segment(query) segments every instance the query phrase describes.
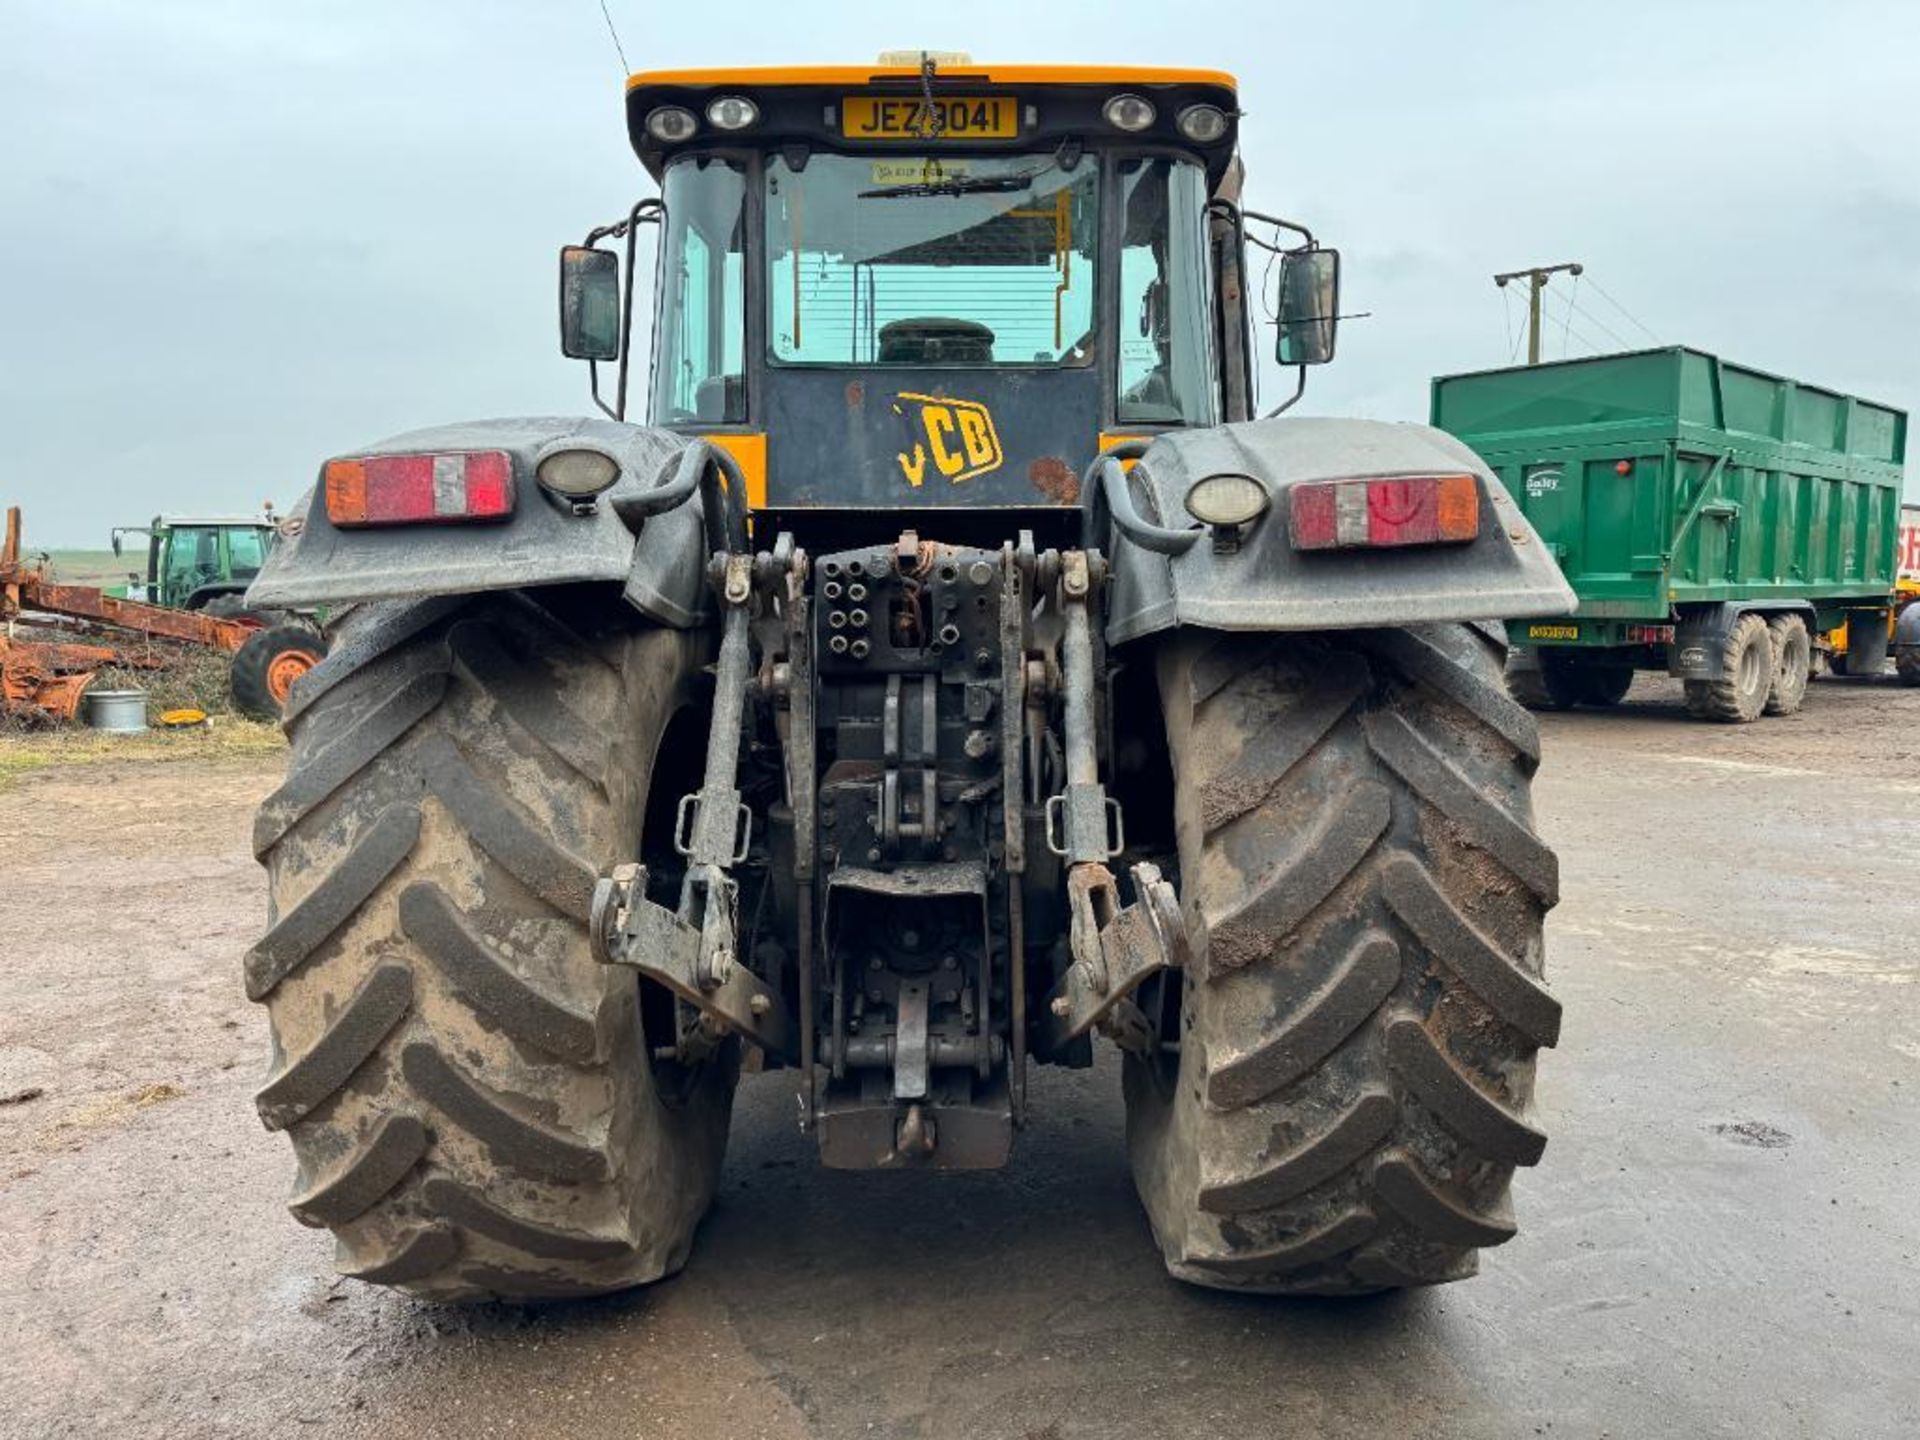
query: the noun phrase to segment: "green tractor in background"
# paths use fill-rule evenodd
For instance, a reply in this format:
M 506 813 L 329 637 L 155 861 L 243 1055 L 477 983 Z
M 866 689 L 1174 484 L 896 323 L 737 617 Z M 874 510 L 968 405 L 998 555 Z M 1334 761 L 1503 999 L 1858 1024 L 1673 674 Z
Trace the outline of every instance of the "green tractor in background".
M 293 683 L 324 656 L 320 611 L 249 607 L 244 597 L 275 543 L 278 519 L 269 504 L 255 516 L 155 516 L 146 527 L 116 527 L 110 536 L 114 555 L 123 555 L 126 535 L 144 533 L 148 538 L 146 573 L 130 572 L 127 584 L 105 590 L 106 595 L 257 625 L 260 629 L 235 651 L 230 675 L 235 708 L 255 719 L 276 719 L 284 707 Z
M 127 585 L 110 588 L 106 593 L 172 609 L 204 610 L 221 616 L 241 613 L 245 591 L 262 565 L 274 538 L 276 519 L 270 508 L 255 516 L 155 516 L 146 527 L 115 527 L 110 538 L 114 555 L 123 555 L 125 535 L 143 534 L 149 537 L 145 575 L 130 571 Z

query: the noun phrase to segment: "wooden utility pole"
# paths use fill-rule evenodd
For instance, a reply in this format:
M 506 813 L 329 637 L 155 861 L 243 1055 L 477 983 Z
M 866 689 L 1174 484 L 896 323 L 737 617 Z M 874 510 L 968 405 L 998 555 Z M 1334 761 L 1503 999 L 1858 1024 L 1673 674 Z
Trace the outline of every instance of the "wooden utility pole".
M 1577 276 L 1583 272 L 1583 266 L 1578 261 L 1556 264 L 1497 274 L 1493 278 L 1497 286 L 1504 288 L 1512 280 L 1525 279 L 1529 281 L 1528 302 L 1528 365 L 1537 365 L 1540 360 L 1540 339 L 1541 293 L 1552 274 L 1562 272 Z

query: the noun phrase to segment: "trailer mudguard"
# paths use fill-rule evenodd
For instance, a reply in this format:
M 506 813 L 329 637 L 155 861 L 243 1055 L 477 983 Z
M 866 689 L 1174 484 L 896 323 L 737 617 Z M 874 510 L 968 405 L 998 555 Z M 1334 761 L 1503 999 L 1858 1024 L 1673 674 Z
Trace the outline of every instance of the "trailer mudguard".
M 647 493 L 668 485 L 691 438 L 665 430 L 591 418 L 535 417 L 476 421 L 408 432 L 340 458 L 490 449 L 507 451 L 512 460 L 516 500 L 511 517 L 499 522 L 419 523 L 344 529 L 331 524 L 319 483 L 296 507 L 246 596 L 249 606 L 300 606 L 434 596 L 585 582 L 624 583 L 628 601 L 651 618 L 678 629 L 698 624 L 706 612 L 704 494 L 698 489 L 673 507 L 642 516 Z M 561 443 L 599 450 L 618 461 L 621 475 L 585 514 L 544 491 L 534 477 L 539 454 Z
M 1891 642 L 1896 653 L 1920 650 L 1920 602 L 1910 603 L 1899 612 Z
M 1121 482 L 1109 471 L 1103 484 L 1085 487 L 1096 506 L 1123 482 L 1107 540 L 1115 574 L 1106 637 L 1114 645 L 1180 626 L 1247 631 L 1354 629 L 1437 621 L 1491 620 L 1570 613 L 1577 602 L 1551 554 L 1484 463 L 1460 441 L 1427 426 L 1361 420 L 1282 417 L 1161 435 Z M 1303 552 L 1292 549 L 1288 533 L 1289 489 L 1311 480 L 1474 474 L 1480 485 L 1480 534 L 1461 544 Z M 1220 473 L 1250 476 L 1266 488 L 1272 501 L 1266 513 L 1242 531 L 1232 549 L 1214 544 L 1204 534 L 1177 554 L 1162 553 L 1129 537 L 1119 518 L 1130 497 L 1136 536 L 1142 519 L 1161 533 L 1195 527 L 1184 500 L 1194 483 Z

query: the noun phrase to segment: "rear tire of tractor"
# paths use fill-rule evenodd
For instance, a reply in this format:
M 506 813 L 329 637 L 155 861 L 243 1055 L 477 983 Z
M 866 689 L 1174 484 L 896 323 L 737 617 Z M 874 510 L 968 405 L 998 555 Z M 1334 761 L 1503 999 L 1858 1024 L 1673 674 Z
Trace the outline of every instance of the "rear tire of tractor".
M 1767 621 L 1773 650 L 1774 671 L 1764 706 L 1766 715 L 1781 716 L 1795 714 L 1803 705 L 1811 671 L 1811 639 L 1804 619 L 1798 615 L 1778 615 Z
M 293 684 L 318 665 L 326 655 L 327 643 L 318 633 L 301 625 L 279 625 L 257 631 L 246 639 L 232 657 L 229 671 L 230 689 L 236 711 L 254 720 L 271 721 L 280 719 L 285 711 Z
M 1688 680 L 1684 682 L 1685 707 L 1692 718 L 1726 723 L 1749 723 L 1761 717 L 1772 688 L 1775 665 L 1772 634 L 1764 615 L 1749 612 L 1738 617 L 1722 642 L 1722 678 L 1715 680 Z
M 582 638 L 542 599 L 515 594 L 361 608 L 341 627 L 332 657 L 301 688 L 290 711 L 291 772 L 256 817 L 254 848 L 270 870 L 272 924 L 246 957 L 246 992 L 269 1009 L 272 1071 L 255 1100 L 266 1125 L 289 1133 L 300 1167 L 290 1207 L 298 1220 L 334 1232 L 340 1273 L 436 1300 L 545 1299 L 617 1291 L 679 1270 L 717 1183 L 738 1063 L 736 1045 L 669 1085 L 655 1079 L 634 972 L 595 963 L 588 944 L 589 901 L 601 867 L 639 855 L 652 768 L 667 725 L 689 703 L 706 651 L 698 633 L 651 630 Z
M 1324 636 L 1183 635 L 1161 651 L 1160 680 L 1175 773 L 1181 884 L 1195 955 L 1181 982 L 1177 1056 L 1127 1060 L 1128 1134 L 1135 1180 L 1171 1274 L 1204 1286 L 1276 1293 L 1353 1294 L 1461 1279 L 1477 1271 L 1477 1250 L 1513 1236 L 1509 1186 L 1514 1167 L 1537 1162 L 1546 1140 L 1530 1119 L 1536 1048 L 1556 1042 L 1561 1008 L 1541 984 L 1543 912 L 1557 899 L 1557 859 L 1533 832 L 1529 784 L 1539 756 L 1536 724 L 1501 688 L 1504 641 L 1475 625 L 1438 625 Z
M 1920 686 L 1920 650 L 1910 649 L 1900 649 L 1895 656 L 1896 672 L 1900 682 L 1907 687 Z

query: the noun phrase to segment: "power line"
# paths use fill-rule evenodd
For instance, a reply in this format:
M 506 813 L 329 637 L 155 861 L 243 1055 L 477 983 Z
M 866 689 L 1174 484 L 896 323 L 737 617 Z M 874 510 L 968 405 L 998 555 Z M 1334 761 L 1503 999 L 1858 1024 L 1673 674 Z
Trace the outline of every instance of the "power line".
M 1581 330 L 1571 324 L 1571 309 L 1562 316 L 1557 318 L 1549 314 L 1548 319 L 1561 318 L 1563 327 L 1563 359 L 1564 357 L 1564 337 L 1569 334 L 1587 348 L 1589 352 L 1595 355 L 1605 353 L 1605 348 L 1593 340 Z M 1588 318 L 1584 311 L 1581 318 Z
M 1582 272 L 1579 268 L 1572 271 L 1573 281 L 1572 291 L 1567 301 L 1567 309 L 1563 319 L 1562 359 L 1566 358 L 1571 320 L 1576 304 L 1578 289 Z
M 1631 350 L 1634 344 L 1621 336 L 1590 310 L 1578 305 L 1576 299 L 1568 298 L 1565 303 L 1569 304 L 1573 312 L 1578 314 L 1581 319 L 1608 337 L 1622 350 Z
M 1656 343 L 1660 343 L 1660 337 L 1608 293 L 1597 281 L 1592 282 L 1596 292 L 1623 316 Z
M 1568 273 L 1577 277 L 1583 268 L 1579 262 L 1564 262 L 1496 274 L 1492 277 L 1496 285 L 1503 289 L 1512 281 L 1523 280 L 1527 282 L 1528 313 L 1527 322 L 1528 365 L 1538 364 L 1540 360 L 1540 340 L 1541 296 L 1551 276 L 1557 273 Z
M 1514 328 L 1511 291 L 1504 287 L 1500 287 L 1500 292 L 1503 303 L 1503 317 L 1508 348 L 1508 364 L 1511 365 L 1517 358 L 1521 334 Z
M 623 76 L 631 73 L 631 68 L 628 63 L 607 4 L 607 0 L 599 0 L 599 7 L 618 57 Z

